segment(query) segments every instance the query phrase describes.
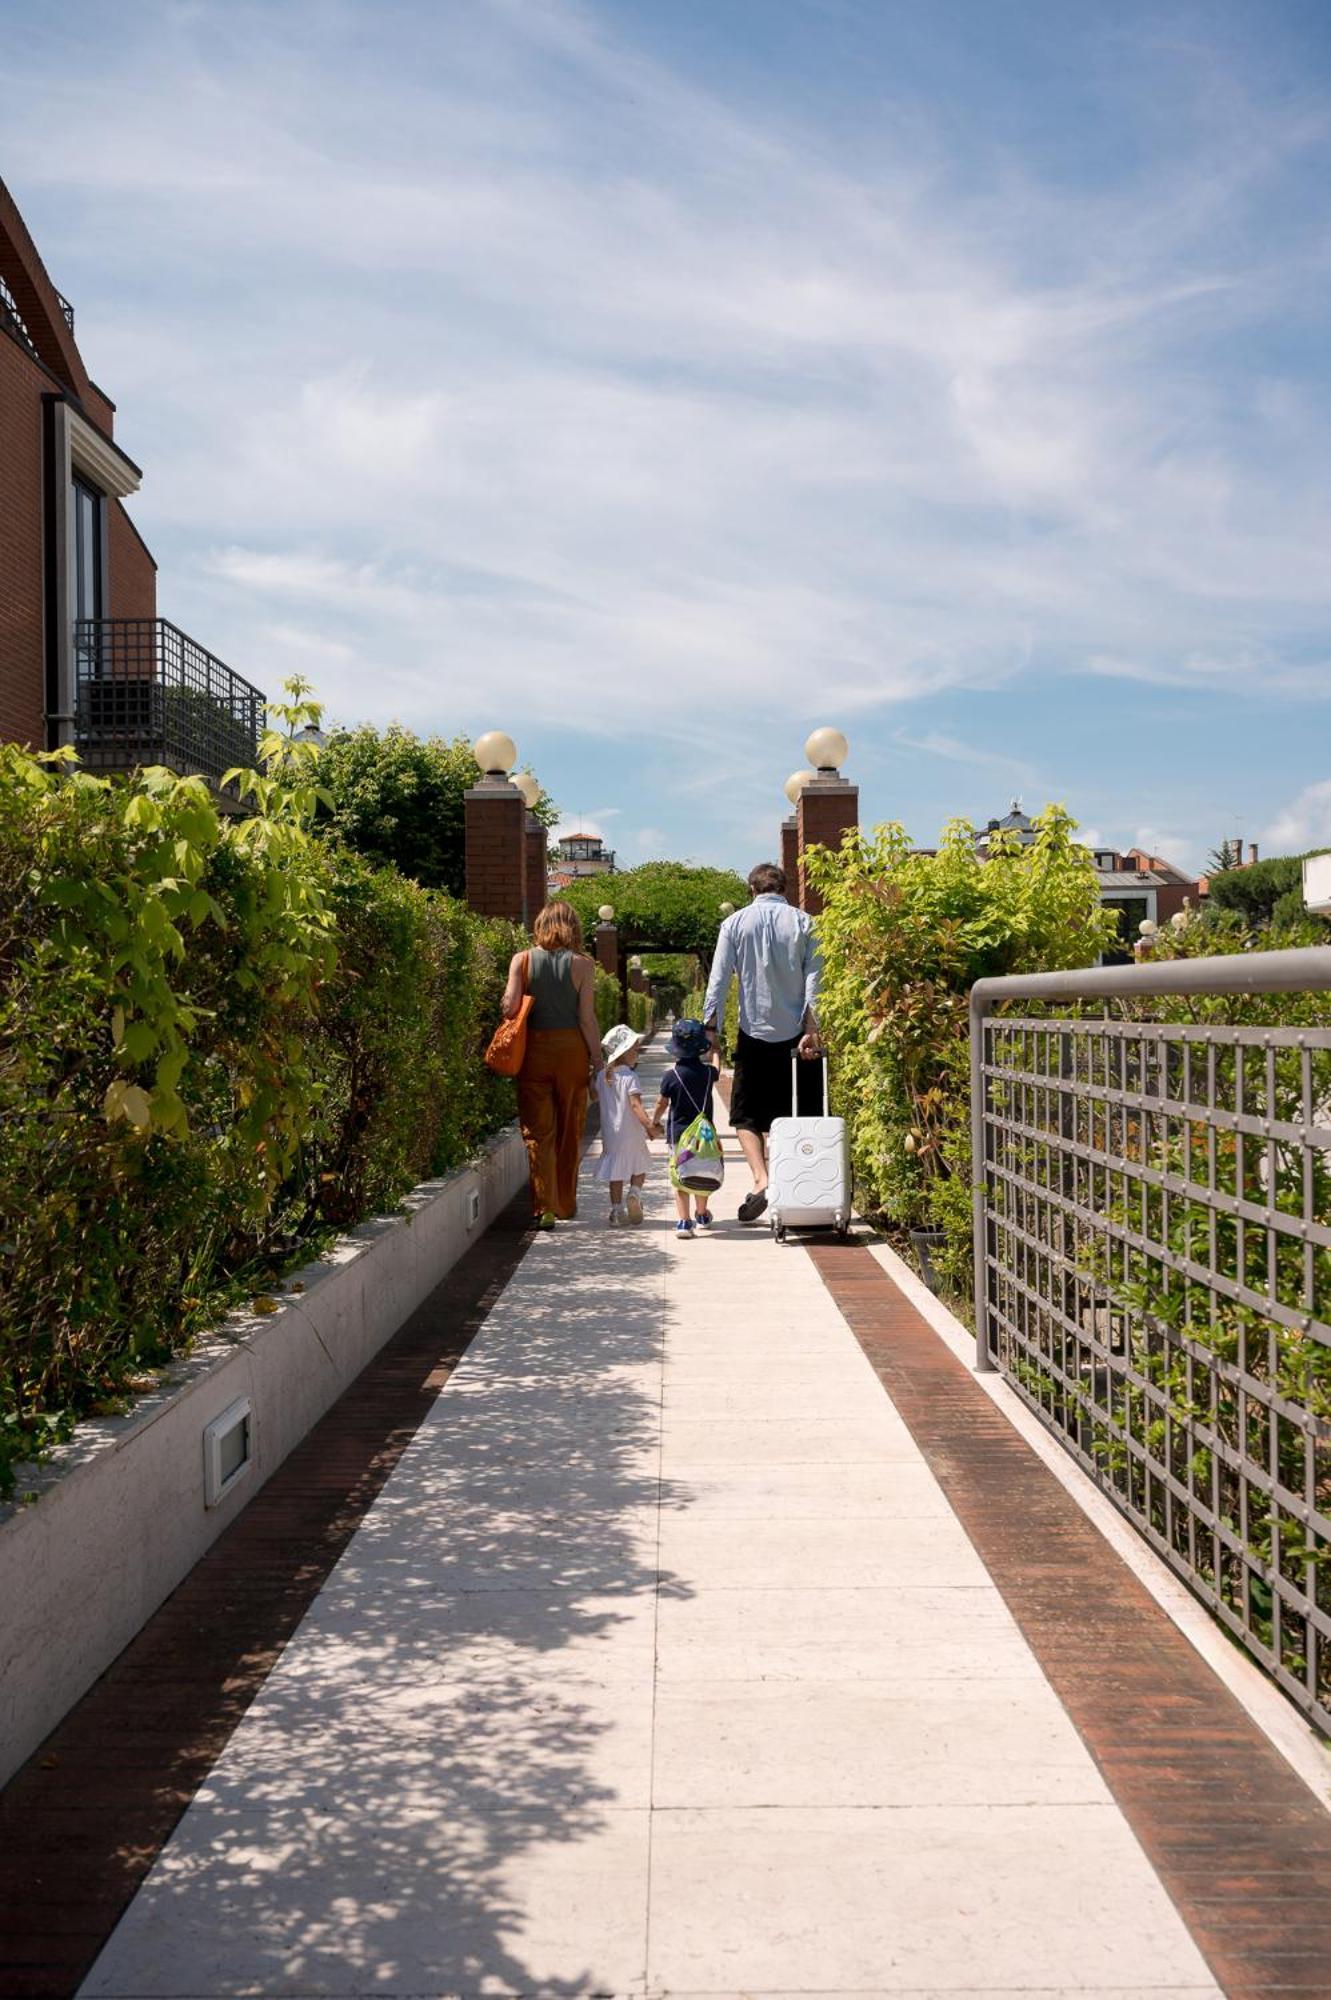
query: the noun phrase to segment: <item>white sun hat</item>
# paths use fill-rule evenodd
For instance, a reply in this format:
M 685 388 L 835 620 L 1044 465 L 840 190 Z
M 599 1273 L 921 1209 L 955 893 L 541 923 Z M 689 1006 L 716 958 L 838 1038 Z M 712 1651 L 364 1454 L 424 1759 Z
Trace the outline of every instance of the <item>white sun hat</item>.
M 643 1036 L 626 1024 L 620 1023 L 612 1027 L 602 1038 L 603 1055 L 607 1066 L 623 1058 L 630 1050 L 643 1041 Z

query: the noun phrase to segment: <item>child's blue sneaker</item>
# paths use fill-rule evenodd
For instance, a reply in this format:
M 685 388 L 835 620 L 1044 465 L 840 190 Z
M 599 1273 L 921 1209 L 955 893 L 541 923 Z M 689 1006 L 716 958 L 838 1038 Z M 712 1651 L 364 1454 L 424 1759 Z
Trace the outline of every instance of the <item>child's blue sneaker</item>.
M 681 1237 L 691 1238 L 695 1232 L 694 1222 L 690 1219 L 679 1219 L 676 1225 L 676 1234 Z
M 696 1213 L 696 1225 L 699 1229 L 706 1230 L 711 1228 L 714 1218 L 709 1210 L 704 1209 Z

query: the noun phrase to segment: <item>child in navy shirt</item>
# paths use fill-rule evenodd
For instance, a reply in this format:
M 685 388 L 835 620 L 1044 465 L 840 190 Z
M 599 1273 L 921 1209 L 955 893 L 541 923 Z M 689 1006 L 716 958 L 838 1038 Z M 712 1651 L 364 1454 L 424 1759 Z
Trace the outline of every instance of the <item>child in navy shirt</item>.
M 716 1075 L 706 1029 L 700 1021 L 686 1018 L 675 1023 L 669 1048 L 676 1061 L 662 1079 L 661 1092 L 653 1113 L 653 1124 L 658 1135 L 663 1126 L 667 1145 L 671 1151 L 691 1123 L 701 1115 L 711 1119 Z M 693 1195 L 696 1216 L 690 1217 L 690 1193 L 678 1184 L 672 1163 L 670 1179 L 675 1190 L 678 1216 L 677 1234 L 691 1237 L 696 1227 L 705 1230 L 713 1226 L 707 1193 Z

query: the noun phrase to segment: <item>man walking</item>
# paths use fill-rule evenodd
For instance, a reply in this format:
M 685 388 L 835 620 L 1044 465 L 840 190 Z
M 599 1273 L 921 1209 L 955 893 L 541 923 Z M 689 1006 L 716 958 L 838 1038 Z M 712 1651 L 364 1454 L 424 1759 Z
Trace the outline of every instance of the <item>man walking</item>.
M 768 1171 L 766 1137 L 775 1118 L 792 1115 L 792 1056 L 813 1057 L 821 1052 L 815 1009 L 822 967 L 810 917 L 785 901 L 786 872 L 775 863 L 761 863 L 748 876 L 751 904 L 727 918 L 721 927 L 705 1000 L 704 1021 L 714 1042 L 722 1019 L 732 977 L 739 978 L 739 1038 L 735 1054 L 730 1117 L 753 1177 L 753 1189 L 738 1209 L 741 1222 L 755 1222 L 767 1208 Z

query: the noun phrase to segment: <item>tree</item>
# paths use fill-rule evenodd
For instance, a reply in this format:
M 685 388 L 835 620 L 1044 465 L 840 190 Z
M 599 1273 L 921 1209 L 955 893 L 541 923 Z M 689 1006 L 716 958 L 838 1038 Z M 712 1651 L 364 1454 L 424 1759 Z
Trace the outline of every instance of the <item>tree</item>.
M 1244 867 L 1235 866 L 1212 878 L 1208 889 L 1207 908 L 1237 913 L 1249 926 L 1268 926 L 1278 918 L 1281 924 L 1306 921 L 1302 895 L 1302 863 L 1304 856 L 1271 857 Z
M 370 725 L 332 735 L 320 761 L 320 779 L 332 802 L 321 827 L 378 866 L 392 866 L 424 887 L 442 889 L 459 898 L 465 891 L 465 792 L 478 781 L 479 771 L 466 739 L 421 738 L 396 723 L 381 731 Z M 544 825 L 551 825 L 557 813 L 544 793 L 534 811 Z
M 709 966 L 723 914 L 721 904 L 738 907 L 748 899 L 747 885 L 736 872 L 658 860 L 621 873 L 582 878 L 562 893 L 576 910 L 589 937 L 595 926 L 600 905 L 612 905 L 623 945 L 636 951 L 696 954 Z
M 1221 843 L 1212 852 L 1208 859 L 1208 872 L 1213 875 L 1236 869 L 1242 864 L 1242 843 L 1238 840 L 1222 839 Z

